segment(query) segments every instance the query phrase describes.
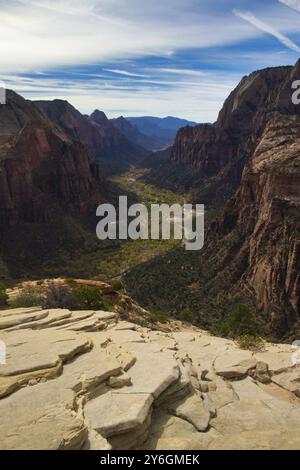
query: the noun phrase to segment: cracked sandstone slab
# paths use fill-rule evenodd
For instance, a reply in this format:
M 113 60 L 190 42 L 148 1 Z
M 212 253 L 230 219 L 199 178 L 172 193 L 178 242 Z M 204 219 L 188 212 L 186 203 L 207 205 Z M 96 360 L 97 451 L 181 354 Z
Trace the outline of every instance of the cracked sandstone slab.
M 73 392 L 65 389 L 59 389 L 54 380 L 43 384 L 39 384 L 34 387 L 28 387 L 21 390 L 7 398 L 0 400 L 0 446 L 1 450 L 17 449 L 20 450 L 57 450 L 80 449 L 87 438 L 87 429 L 82 417 L 76 413 Z
M 298 378 L 298 369 L 289 367 L 290 347 L 282 345 L 266 345 L 267 351 L 261 355 L 239 350 L 232 341 L 214 337 L 196 330 L 172 334 L 152 331 L 126 322 L 110 323 L 118 319 L 109 312 L 98 312 L 96 322 L 94 312 L 68 313 L 58 309 L 49 313 L 45 318 L 27 323 L 28 315 L 39 313 L 28 311 L 23 324 L 27 329 L 3 331 L 1 336 L 8 345 L 8 363 L 0 372 L 0 394 L 4 387 L 11 395 L 0 400 L 0 448 L 47 448 L 133 449 L 142 447 L 146 449 L 186 449 L 231 448 L 235 442 L 238 449 L 249 443 L 249 448 L 297 447 L 298 437 L 280 440 L 280 433 L 288 437 L 291 428 L 298 429 L 300 420 L 300 403 L 295 394 Z M 258 384 L 248 375 L 262 358 L 271 371 L 272 384 Z M 98 325 L 99 320 L 108 328 L 104 331 L 78 333 L 68 330 L 74 326 Z M 197 388 L 207 384 L 203 394 L 193 391 L 192 384 Z M 109 382 L 124 385 L 121 389 L 113 389 L 108 386 Z M 12 318 L 24 316 L 24 311 L 12 313 Z M 70 323 L 53 326 L 52 320 Z M 21 402 L 26 404 L 28 411 L 21 412 Z M 43 329 L 31 330 L 41 322 Z M 33 386 L 15 391 L 29 383 Z M 30 430 L 22 440 L 25 428 Z M 129 376 L 122 380 L 124 370 Z M 48 383 L 37 382 L 52 378 Z M 132 386 L 126 385 L 130 376 Z M 271 427 L 274 438 L 268 433 Z M 13 406 L 18 412 L 10 411 Z M 227 379 L 240 379 L 231 382 Z
M 153 401 L 153 397 L 149 394 L 143 393 L 123 393 L 109 392 L 87 403 L 84 409 L 85 417 L 88 422 L 90 427 L 106 438 L 130 431 L 142 425 L 146 420 L 150 412 Z

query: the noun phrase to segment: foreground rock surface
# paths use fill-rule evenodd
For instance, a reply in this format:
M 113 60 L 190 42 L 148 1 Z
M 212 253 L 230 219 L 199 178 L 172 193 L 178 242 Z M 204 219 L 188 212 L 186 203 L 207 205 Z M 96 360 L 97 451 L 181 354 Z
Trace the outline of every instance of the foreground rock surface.
M 117 314 L 109 312 L 72 312 L 65 310 L 20 309 L 1 313 L 2 325 L 0 340 L 6 344 L 6 364 L 0 365 L 0 449 L 73 449 L 98 450 L 151 449 L 163 450 L 258 449 L 300 449 L 300 366 L 292 362 L 294 350 L 291 346 L 266 344 L 265 351 L 258 353 L 240 350 L 233 341 L 211 336 L 203 331 L 182 326 L 183 330 L 169 333 L 151 330 L 120 319 Z

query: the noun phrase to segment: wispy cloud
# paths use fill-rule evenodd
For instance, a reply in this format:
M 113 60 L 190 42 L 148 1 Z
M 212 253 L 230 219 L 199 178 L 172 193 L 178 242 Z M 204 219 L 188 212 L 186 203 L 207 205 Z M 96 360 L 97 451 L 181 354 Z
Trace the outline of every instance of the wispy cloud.
M 300 0 L 279 0 L 279 2 L 299 12 L 300 12 Z
M 177 78 L 173 81 L 164 81 L 157 79 L 132 81 L 130 77 L 122 79 L 106 79 L 97 78 L 91 74 L 89 80 L 79 80 L 72 76 L 68 77 L 64 75 L 58 78 L 52 78 L 46 75 L 37 75 L 33 77 L 6 74 L 3 78 L 6 84 L 11 88 L 30 99 L 66 99 L 82 112 L 89 114 L 96 108 L 104 110 L 111 117 L 116 117 L 122 114 L 131 115 L 155 115 L 163 117 L 167 115 L 177 115 L 201 122 L 214 121 L 226 97 L 239 80 L 239 76 L 235 74 L 225 74 L 220 73 L 211 73 L 204 77 L 196 77 L 191 81 L 186 78 L 182 80 Z
M 104 69 L 104 71 L 110 72 L 119 75 L 121 75 L 129 77 L 147 77 L 147 75 L 134 73 L 123 70 L 115 69 Z
M 40 9 L 45 9 L 59 14 L 76 16 L 80 15 L 82 17 L 94 17 L 94 18 L 108 23 L 114 25 L 119 25 L 124 24 L 122 20 L 99 14 L 95 10 L 99 2 L 92 0 L 86 0 L 83 2 L 80 0 L 37 0 L 18 0 L 19 3 L 27 6 L 36 7 Z
M 258 36 L 258 32 L 242 23 L 230 13 L 235 0 L 221 1 L 213 0 L 209 2 L 190 0 L 154 0 L 141 4 L 140 0 L 65 0 L 0 0 L 0 19 L 1 25 L 0 34 L 1 52 L 0 71 L 9 72 L 24 70 L 47 69 L 63 66 L 97 63 L 102 65 L 125 59 L 153 56 L 171 58 L 180 51 L 210 48 L 236 44 Z M 292 14 L 288 12 L 277 19 L 285 22 L 285 33 L 298 27 Z M 241 4 L 247 0 L 239 0 Z
M 29 97 L 50 99 L 58 97 L 68 99 L 83 112 L 92 111 L 94 107 L 102 108 L 113 116 L 119 114 L 173 114 L 185 116 L 197 121 L 213 121 L 226 97 L 242 76 L 258 68 L 293 63 L 298 58 L 300 41 L 299 18 L 292 8 L 297 10 L 300 0 L 285 0 L 251 1 L 252 13 L 243 13 L 249 0 L 154 0 L 142 2 L 138 0 L 27 0 L 0 0 L 0 42 L 1 46 L 0 79 L 6 80 L 9 86 Z M 280 44 L 263 36 L 262 32 L 267 33 L 279 40 Z M 232 10 L 237 4 L 240 10 L 232 14 Z
M 242 12 L 234 8 L 233 12 L 235 16 L 239 17 L 252 25 L 261 31 L 266 33 L 274 37 L 284 45 L 288 48 L 296 52 L 300 53 L 300 48 L 291 40 L 286 36 L 278 31 L 273 27 L 258 18 L 250 12 Z
M 189 69 L 169 68 L 159 68 L 154 71 L 159 72 L 161 72 L 169 74 L 181 75 L 194 76 L 204 76 L 206 72 Z

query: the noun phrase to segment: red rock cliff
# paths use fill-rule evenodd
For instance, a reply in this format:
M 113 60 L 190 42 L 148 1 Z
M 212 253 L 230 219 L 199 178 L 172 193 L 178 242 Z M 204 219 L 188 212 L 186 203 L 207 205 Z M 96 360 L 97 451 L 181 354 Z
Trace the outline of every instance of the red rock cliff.
M 94 170 L 84 146 L 71 140 L 62 129 L 58 127 L 48 119 L 30 102 L 25 100 L 13 92 L 7 91 L 7 104 L 0 106 L 0 219 L 2 223 L 10 225 L 22 221 L 40 221 L 47 220 L 50 214 L 58 208 L 62 208 L 66 211 L 83 213 L 102 199 L 100 192 L 101 182 L 98 171 Z
M 238 233 L 240 238 L 240 251 L 234 255 L 228 250 L 226 257 L 226 262 L 222 268 L 225 279 L 229 270 L 233 272 L 241 253 L 247 261 L 239 270 L 238 279 L 233 280 L 228 277 L 228 290 L 232 289 L 234 281 L 243 292 L 254 294 L 258 305 L 267 315 L 270 331 L 282 334 L 292 330 L 300 321 L 300 107 L 292 104 L 292 81 L 300 78 L 300 60 L 295 67 L 282 67 L 256 72 L 244 78 L 226 101 L 216 123 L 212 126 L 202 125 L 193 129 L 189 128 L 182 129 L 178 134 L 172 153 L 172 160 L 182 162 L 194 168 L 204 177 L 218 181 L 219 191 L 231 184 L 232 197 L 229 201 L 224 198 L 225 207 L 221 222 L 218 227 L 220 237 L 224 239 L 221 258 L 231 234 Z

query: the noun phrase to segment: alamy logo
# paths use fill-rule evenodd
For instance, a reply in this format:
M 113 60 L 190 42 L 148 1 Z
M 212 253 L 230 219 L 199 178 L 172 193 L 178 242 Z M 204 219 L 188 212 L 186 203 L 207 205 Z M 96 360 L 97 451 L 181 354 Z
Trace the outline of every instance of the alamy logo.
M 6 344 L 2 341 L 0 339 L 0 366 L 2 365 L 6 365 Z
M 103 240 L 136 240 L 140 239 L 145 240 L 149 239 L 154 240 L 168 240 L 172 238 L 183 241 L 186 250 L 191 251 L 201 250 L 204 245 L 204 205 L 196 204 L 198 205 L 186 204 L 182 205 L 176 204 L 170 206 L 166 204 L 151 204 L 150 213 L 146 205 L 140 204 L 135 204 L 129 207 L 127 197 L 122 195 L 119 199 L 119 205 L 118 212 L 112 204 L 103 204 L 98 207 L 96 215 L 101 218 L 96 230 L 98 239 Z
M 294 105 L 299 105 L 300 103 L 300 80 L 297 80 L 292 83 L 292 89 L 295 90 L 293 94 L 292 95 L 292 101 Z
M 0 105 L 5 105 L 6 103 L 6 90 L 5 85 L 4 83 L 0 81 Z

